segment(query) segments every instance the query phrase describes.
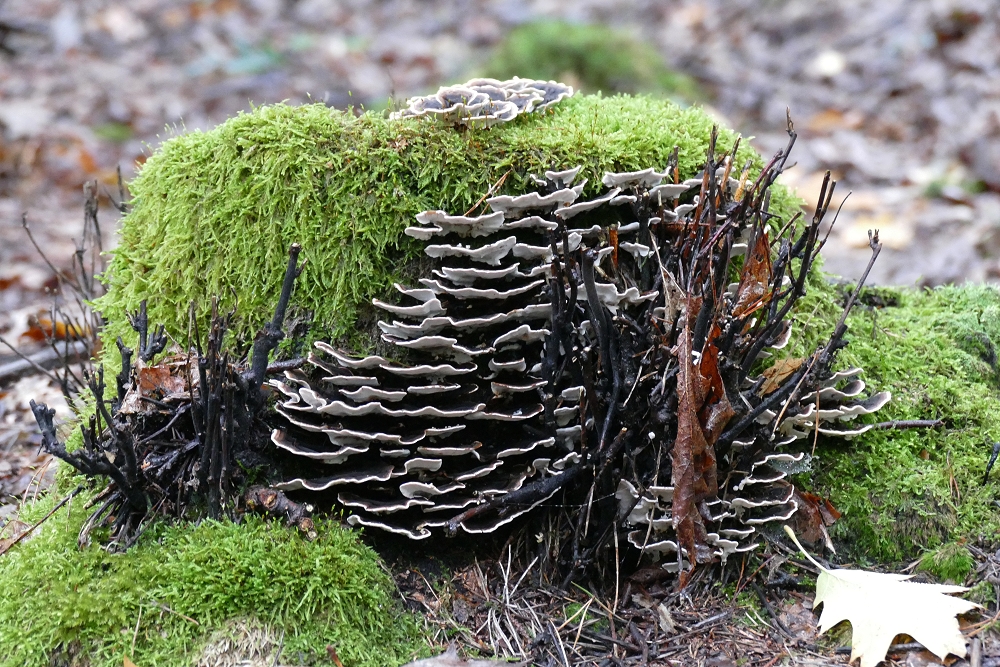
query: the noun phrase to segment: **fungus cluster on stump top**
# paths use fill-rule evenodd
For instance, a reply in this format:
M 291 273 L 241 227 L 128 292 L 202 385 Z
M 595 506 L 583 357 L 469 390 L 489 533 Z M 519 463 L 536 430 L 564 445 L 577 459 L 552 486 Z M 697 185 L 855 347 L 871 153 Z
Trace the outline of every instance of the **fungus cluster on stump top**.
M 511 121 L 520 114 L 539 112 L 573 95 L 574 91 L 571 86 L 555 81 L 544 81 L 516 77 L 505 81 L 489 78 L 477 78 L 460 85 L 442 86 L 435 94 L 408 98 L 406 108 L 391 114 L 392 119 L 423 117 L 435 118 L 451 124 L 484 127 Z

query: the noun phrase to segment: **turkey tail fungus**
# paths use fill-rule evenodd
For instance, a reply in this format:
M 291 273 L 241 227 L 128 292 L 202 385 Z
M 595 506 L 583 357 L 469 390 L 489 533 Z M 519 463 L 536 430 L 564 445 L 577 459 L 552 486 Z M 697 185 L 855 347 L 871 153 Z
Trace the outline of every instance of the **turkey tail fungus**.
M 760 362 L 792 337 L 790 311 L 805 293 L 836 184 L 826 175 L 812 220 L 782 220 L 770 212 L 770 189 L 786 163 L 796 135 L 789 122 L 789 142 L 756 177 L 732 160 L 737 148 L 717 156 L 714 130 L 702 174 L 680 182 L 676 150 L 665 168 L 603 174 L 597 196 L 585 197 L 580 165 L 532 176 L 536 191 L 484 198 L 493 212 L 475 215 L 425 210 L 404 233 L 422 243 L 431 268 L 412 286 L 396 284 L 397 299 L 375 301 L 383 355 L 358 355 L 320 340 L 306 359 L 268 365 L 268 355 L 277 347 L 298 267 L 298 245 L 292 247 L 275 317 L 256 338 L 248 360 L 233 362 L 222 344 L 232 315 L 213 314 L 206 350 L 175 353 L 149 366 L 166 345 L 161 330 L 150 335 L 143 309 L 131 322 L 140 335 L 138 361 L 123 344 L 117 397 L 106 401 L 102 373 L 89 379 L 98 407 L 83 431 L 84 448 L 70 452 L 57 440 L 50 410 L 33 404 L 46 449 L 87 475 L 107 475 L 111 480 L 80 537 L 97 525 L 112 525 L 112 539 L 127 547 L 153 514 L 218 516 L 244 506 L 262 508 L 311 533 L 310 508 L 342 508 L 348 523 L 421 540 L 436 534 L 489 533 L 548 503 L 575 509 L 548 524 L 559 533 L 549 556 L 566 584 L 614 557 L 620 529 L 634 548 L 686 582 L 695 567 L 755 549 L 760 526 L 789 519 L 799 507 L 787 476 L 808 466 L 810 454 L 793 442 L 823 434 L 853 437 L 872 426 L 846 427 L 842 423 L 880 409 L 890 398 L 885 391 L 865 397 L 859 369 L 832 370 L 854 297 L 830 338 L 807 358 L 780 360 L 765 370 Z M 282 374 L 268 383 L 277 403 L 260 391 L 268 375 Z
M 532 176 L 538 191 L 485 199 L 494 212 L 473 216 L 427 210 L 404 233 L 422 242 L 435 267 L 413 287 L 395 284 L 398 300 L 372 302 L 385 316 L 377 323 L 389 355 L 358 356 L 319 341 L 307 361 L 312 370 L 293 370 L 271 383 L 284 396 L 276 410 L 287 422 L 272 433 L 273 445 L 297 459 L 275 489 L 333 499 L 348 512 L 348 522 L 421 540 L 439 532 L 489 533 L 563 493 L 561 504 L 579 508 L 557 558 L 568 581 L 589 568 L 620 526 L 628 530 L 628 542 L 686 579 L 696 564 L 725 561 L 730 554 L 754 549 L 759 525 L 788 519 L 798 508 L 787 475 L 808 465 L 807 454 L 788 446 L 817 432 L 850 437 L 870 428 L 838 429 L 836 424 L 879 409 L 890 398 L 884 391 L 863 399 L 859 368 L 833 373 L 832 364 L 846 332 L 841 325 L 809 359 L 787 360 L 762 372 L 759 361 L 790 341 L 790 310 L 805 293 L 807 278 L 821 247 L 820 228 L 836 186 L 827 173 L 812 221 L 778 220 L 769 213 L 769 191 L 786 162 L 796 136 L 789 125 L 789 144 L 751 181 L 747 164 L 736 178 L 731 154 L 716 157 L 714 132 L 702 176 L 679 183 L 673 163 L 663 170 L 603 174 L 603 193 L 584 199 L 581 166 Z

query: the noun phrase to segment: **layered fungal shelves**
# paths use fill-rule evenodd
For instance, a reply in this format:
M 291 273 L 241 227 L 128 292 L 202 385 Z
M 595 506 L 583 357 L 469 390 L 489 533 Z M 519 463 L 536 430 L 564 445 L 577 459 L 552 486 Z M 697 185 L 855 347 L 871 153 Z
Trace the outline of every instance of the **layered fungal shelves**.
M 542 111 L 575 94 L 572 87 L 556 81 L 543 81 L 516 77 L 505 81 L 488 78 L 473 79 L 463 84 L 441 87 L 434 95 L 410 97 L 405 108 L 392 114 L 391 119 L 422 117 L 434 118 L 450 124 L 483 127 L 511 121 L 519 115 Z
M 574 485 L 580 503 L 604 495 L 608 518 L 631 526 L 629 542 L 679 568 L 685 559 L 702 562 L 752 548 L 758 525 L 788 519 L 797 508 L 786 475 L 808 465 L 808 453 L 792 444 L 818 433 L 851 437 L 869 427 L 845 429 L 841 423 L 879 409 L 890 398 L 886 392 L 865 397 L 859 369 L 831 372 L 836 339 L 807 359 L 786 363 L 787 374 L 759 370 L 768 349 L 784 347 L 791 335 L 787 311 L 804 290 L 804 278 L 815 255 L 818 223 L 785 226 L 782 237 L 769 230 L 765 204 L 770 171 L 753 182 L 726 159 L 711 161 L 701 177 L 676 183 L 675 169 L 603 174 L 597 194 L 587 197 L 580 167 L 531 176 L 535 191 L 485 199 L 491 211 L 467 216 L 436 210 L 422 212 L 404 233 L 421 242 L 434 267 L 414 285 L 395 284 L 396 299 L 373 301 L 382 316 L 377 325 L 388 352 L 362 357 L 320 342 L 309 357 L 310 368 L 290 371 L 271 383 L 283 397 L 277 409 L 287 423 L 273 432 L 271 441 L 294 461 L 279 490 L 329 493 L 349 512 L 348 522 L 420 539 L 443 531 L 492 532 Z M 479 99 L 464 96 L 467 111 Z

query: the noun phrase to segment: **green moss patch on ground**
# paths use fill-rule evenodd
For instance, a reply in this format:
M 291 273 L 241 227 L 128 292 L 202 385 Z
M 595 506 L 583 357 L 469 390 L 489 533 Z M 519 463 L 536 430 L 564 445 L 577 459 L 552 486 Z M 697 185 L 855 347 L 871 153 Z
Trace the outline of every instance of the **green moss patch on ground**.
M 993 502 L 1000 487 L 1000 471 L 995 470 L 987 484 L 982 482 L 993 441 L 1000 439 L 1000 368 L 997 361 L 997 347 L 1000 343 L 1000 293 L 995 287 L 970 285 L 929 290 L 865 290 L 878 303 L 896 303 L 875 308 L 860 304 L 850 319 L 849 346 L 840 353 L 840 366 L 860 366 L 871 391 L 890 390 L 894 400 L 867 421 L 943 419 L 942 429 L 873 430 L 850 441 L 821 437 L 813 464 L 815 472 L 798 480 L 828 497 L 844 515 L 830 530 L 849 558 L 872 562 L 900 562 L 952 543 L 983 541 L 992 546 L 1000 533 L 1000 516 Z M 820 287 L 801 307 L 795 319 L 815 330 L 808 338 L 830 331 L 840 312 L 833 289 Z M 941 577 L 956 575 L 953 559 L 942 559 Z M 791 356 L 799 356 L 806 349 L 801 346 Z
M 665 167 L 674 145 L 679 146 L 681 178 L 691 177 L 702 166 L 713 121 L 702 111 L 647 97 L 577 95 L 542 114 L 530 114 L 493 128 L 462 130 L 421 119 L 394 122 L 375 112 L 357 116 L 320 105 L 262 107 L 206 132 L 194 132 L 168 140 L 150 157 L 130 186 L 133 209 L 125 218 L 107 277 L 109 292 L 98 304 L 109 322 L 105 338 L 113 354 L 115 336 L 135 339 L 124 314 L 148 298 L 151 322 L 164 323 L 171 334 L 185 340 L 190 300 L 196 300 L 204 317 L 212 294 L 221 297 L 223 307 L 237 306 L 242 319 L 235 331 L 245 341 L 269 317 L 280 286 L 289 244 L 299 242 L 309 263 L 299 281 L 293 299 L 293 312 L 314 314 L 315 324 L 309 338 L 336 338 L 354 332 L 360 308 L 384 293 L 421 246 L 401 233 L 421 210 L 440 208 L 452 213 L 467 212 L 505 173 L 510 172 L 500 192 L 521 193 L 530 189 L 528 174 L 583 165 L 589 196 L 598 192 L 603 172 Z M 786 216 L 796 210 L 798 200 L 777 187 L 771 209 Z M 723 130 L 719 149 L 731 148 L 736 135 Z M 760 159 L 744 145 L 737 164 L 751 158 L 760 167 Z
M 506 80 L 514 76 L 546 80 L 560 80 L 589 92 L 620 93 L 643 93 L 666 96 L 681 101 L 692 101 L 706 98 L 692 78 L 667 68 L 660 53 L 650 44 L 634 35 L 605 26 L 548 20 L 525 24 L 511 31 L 497 47 L 484 65 L 483 75 Z
M 0 667 L 49 666 L 52 654 L 77 655 L 75 664 L 120 667 L 126 654 L 138 665 L 178 666 L 194 664 L 208 639 L 231 621 L 249 618 L 275 635 L 283 633 L 283 661 L 328 664 L 325 645 L 334 644 L 344 664 L 378 667 L 405 663 L 419 653 L 422 644 L 415 619 L 402 611 L 391 582 L 374 552 L 361 544 L 356 534 L 328 521 L 319 522 L 320 539 L 310 543 L 280 525 L 249 516 L 243 523 L 205 521 L 196 526 L 152 526 L 136 547 L 124 554 L 110 554 L 96 545 L 81 550 L 76 547 L 77 532 L 87 513 L 80 495 L 71 511 L 65 507 L 45 523 L 37 535 L 0 558 Z M 22 519 L 30 522 L 44 515 L 55 502 L 52 496 L 25 510 Z

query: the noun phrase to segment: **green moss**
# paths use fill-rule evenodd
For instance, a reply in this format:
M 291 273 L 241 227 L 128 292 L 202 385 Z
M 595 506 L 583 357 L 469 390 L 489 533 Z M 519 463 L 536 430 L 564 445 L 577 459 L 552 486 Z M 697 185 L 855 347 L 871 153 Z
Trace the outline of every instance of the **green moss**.
M 145 164 L 132 184 L 133 210 L 125 217 L 107 277 L 109 292 L 98 303 L 109 323 L 104 337 L 112 354 L 116 335 L 135 340 L 124 314 L 149 299 L 150 322 L 164 323 L 172 336 L 186 340 L 189 301 L 196 300 L 204 318 L 212 295 L 218 295 L 225 309 L 238 304 L 237 336 L 245 340 L 271 315 L 291 242 L 300 242 L 308 263 L 293 296 L 293 313 L 313 315 L 311 338 L 335 338 L 357 332 L 356 324 L 370 298 L 383 294 L 421 247 L 401 233 L 418 212 L 431 208 L 466 212 L 509 170 L 503 191 L 517 194 L 529 189 L 528 174 L 583 164 L 589 195 L 599 191 L 602 172 L 664 166 L 674 146 L 679 146 L 681 177 L 689 177 L 702 166 L 712 121 L 703 111 L 645 97 L 576 96 L 559 104 L 546 114 L 534 114 L 490 129 L 460 130 L 421 119 L 399 122 L 368 112 L 359 117 L 319 105 L 262 107 L 206 132 L 195 132 L 168 140 Z M 799 201 L 781 188 L 775 194 L 771 208 L 786 216 L 795 211 Z M 731 148 L 735 135 L 723 130 L 719 147 Z M 752 158 L 759 167 L 760 159 L 744 146 L 737 161 Z
M 593 604 L 594 596 L 588 592 L 590 597 L 588 603 L 571 602 L 566 605 L 562 613 L 563 619 L 561 625 L 568 625 L 572 627 L 586 626 L 592 632 L 605 633 L 609 628 L 609 623 L 606 614 L 601 608 L 599 604 Z
M 878 413 L 865 418 L 868 422 L 913 419 L 944 419 L 943 429 L 873 430 L 851 441 L 822 437 L 814 463 L 815 474 L 804 481 L 829 498 L 844 515 L 830 530 L 853 559 L 888 562 L 910 559 L 946 543 L 961 540 L 994 542 L 1000 528 L 1000 518 L 992 504 L 999 482 L 996 476 L 983 485 L 983 475 L 992 444 L 1000 430 L 1000 412 L 995 349 L 1000 340 L 1000 292 L 991 286 L 963 286 L 930 290 L 880 290 L 881 297 L 892 296 L 897 305 L 874 309 L 861 304 L 849 320 L 849 346 L 840 353 L 841 366 L 861 366 L 870 389 L 891 391 L 894 399 Z M 820 286 L 794 317 L 801 323 L 811 321 L 821 335 L 827 335 L 840 313 L 833 289 Z M 790 352 L 795 357 L 804 347 Z
M 721 589 L 722 596 L 728 599 L 731 607 L 736 613 L 734 617 L 737 623 L 750 627 L 759 627 L 762 623 L 766 623 L 766 612 L 757 595 L 752 591 L 745 588 L 737 593 L 737 584 L 729 584 Z
M 971 601 L 986 607 L 995 607 L 997 602 L 996 587 L 993 583 L 983 580 L 972 586 L 968 592 L 962 596 Z M 997 624 L 990 624 L 995 626 Z
M 586 92 L 623 93 L 643 93 L 663 95 L 690 102 L 703 97 L 696 83 L 689 77 L 669 69 L 658 52 L 646 40 L 602 25 L 590 25 L 553 21 L 542 21 L 523 25 L 512 31 L 492 54 L 485 68 L 485 75 L 502 79 L 518 76 L 572 83 Z
M 120 666 L 126 654 L 139 665 L 192 665 L 212 633 L 232 619 L 250 619 L 275 634 L 284 633 L 284 656 L 301 656 L 311 664 L 327 664 L 325 646 L 333 643 L 345 664 L 379 666 L 405 663 L 421 650 L 415 619 L 401 611 L 390 582 L 372 551 L 360 544 L 357 535 L 330 522 L 319 522 L 320 539 L 310 543 L 279 525 L 248 517 L 242 524 L 206 521 L 196 526 L 152 526 L 137 546 L 125 554 L 110 554 L 97 546 L 76 549 L 76 535 L 86 514 L 78 497 L 71 512 L 64 508 L 45 523 L 39 534 L 0 558 L 0 647 L 0 666 L 45 666 L 58 647 L 70 647 L 91 666 Z M 38 519 L 55 503 L 51 497 L 25 513 L 25 520 Z
M 967 548 L 962 543 L 953 542 L 942 545 L 924 555 L 920 561 L 919 569 L 931 574 L 941 581 L 959 585 L 963 585 L 975 565 L 975 561 Z

